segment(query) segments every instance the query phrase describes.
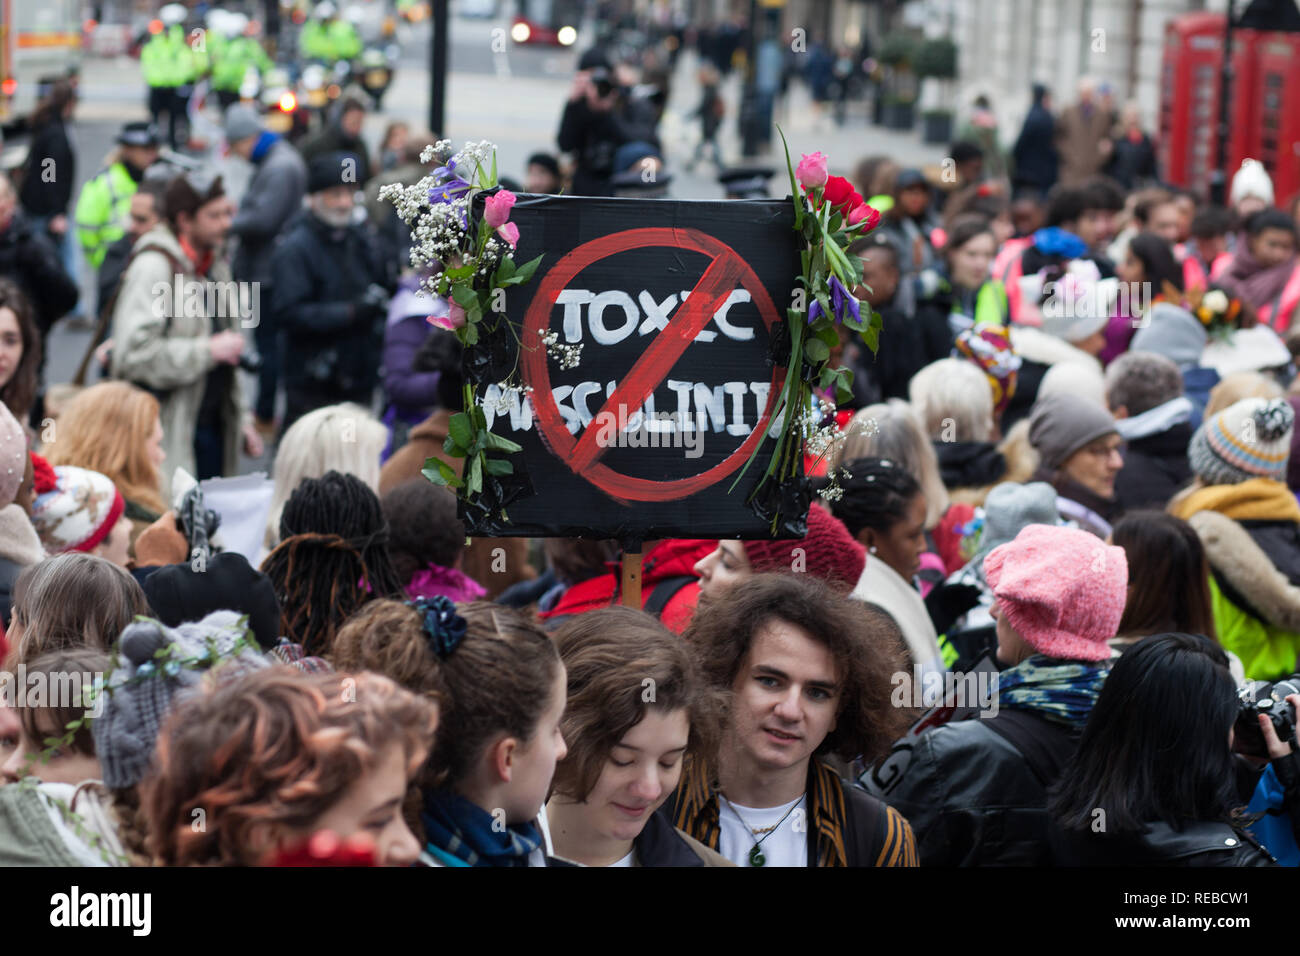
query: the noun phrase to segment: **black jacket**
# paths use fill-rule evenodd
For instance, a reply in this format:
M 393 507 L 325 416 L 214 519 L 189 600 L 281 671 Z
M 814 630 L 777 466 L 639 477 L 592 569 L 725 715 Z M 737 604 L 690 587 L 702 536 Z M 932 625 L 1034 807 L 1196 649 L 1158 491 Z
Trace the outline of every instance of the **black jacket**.
M 1180 832 L 1164 822 L 1149 823 L 1141 834 L 1123 838 L 1106 837 L 1104 833 L 1065 831 L 1054 823 L 1048 833 L 1052 865 L 1060 866 L 1260 867 L 1276 865 L 1276 861 L 1249 833 L 1224 823 L 1188 821 Z
M 57 117 L 33 133 L 19 197 L 22 208 L 30 216 L 53 216 L 67 213 L 75 180 L 75 156 L 62 119 Z
M 1020 133 L 1013 148 L 1014 180 L 1016 185 L 1026 185 L 1045 190 L 1054 185 L 1058 177 L 1058 155 L 1054 140 L 1055 121 L 1050 112 L 1040 102 L 1036 102 L 1027 114 Z
M 102 314 L 119 287 L 137 237 L 126 234 L 108 246 L 97 274 L 98 310 Z
M 64 270 L 55 246 L 45 237 L 38 234 L 21 214 L 16 213 L 8 228 L 0 234 L 0 276 L 16 282 L 33 304 L 36 323 L 44 337 L 56 321 L 75 307 L 79 297 L 79 289 L 76 283 Z
M 272 252 L 271 270 L 276 279 L 271 295 L 274 320 L 286 335 L 285 387 L 352 395 L 375 387 L 378 380 L 385 314 L 368 314 L 354 303 L 374 283 L 391 290 L 393 285 L 369 226 L 354 225 L 334 230 L 311 212 L 301 214 Z
M 1174 425 L 1166 431 L 1128 442 L 1124 455 L 1124 464 L 1115 479 L 1115 496 L 1123 512 L 1143 508 L 1163 509 L 1174 495 L 1191 480 L 1191 471 L 1187 456 L 1187 451 L 1193 432 L 1190 424 L 1185 422 Z
M 908 818 L 916 837 L 922 866 L 1039 866 L 1047 864 L 1047 791 L 1076 747 L 1078 739 L 1063 727 L 1029 711 L 1003 709 L 993 718 L 976 717 L 930 729 L 917 738 L 904 738 L 885 761 L 863 777 L 862 784 Z
M 619 147 L 629 142 L 646 141 L 658 146 L 653 116 L 647 112 L 643 101 L 622 97 L 611 110 L 593 111 L 585 100 L 569 100 L 565 106 L 556 140 L 561 151 L 574 153 L 576 166 L 573 174 L 572 195 L 607 196 L 614 194 L 610 178 L 621 170 L 614 169 L 614 156 Z
M 1139 141 L 1133 142 L 1125 135 L 1117 136 L 1114 140 L 1114 149 L 1106 169 L 1106 174 L 1117 181 L 1126 191 L 1135 189 L 1158 179 L 1155 151 L 1150 137 L 1144 133 Z
M 859 366 L 878 388 L 883 399 L 896 398 L 907 400 L 909 382 L 915 373 L 932 362 L 950 356 L 953 340 L 946 314 L 935 310 L 919 310 L 915 316 L 909 316 L 890 302 L 876 308 L 882 315 L 883 326 L 878 341 L 879 350 L 874 357 L 864 343 L 860 344 Z

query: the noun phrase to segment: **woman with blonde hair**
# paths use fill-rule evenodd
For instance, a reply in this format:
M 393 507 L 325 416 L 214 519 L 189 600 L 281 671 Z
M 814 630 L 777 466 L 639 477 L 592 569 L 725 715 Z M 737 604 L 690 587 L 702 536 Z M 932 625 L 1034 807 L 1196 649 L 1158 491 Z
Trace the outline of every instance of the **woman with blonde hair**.
M 162 494 L 162 471 L 165 455 L 159 403 L 156 398 L 144 390 L 123 381 L 107 381 L 91 386 L 76 396 L 61 413 L 44 448 L 46 458 L 51 466 L 75 466 L 100 473 L 112 481 L 126 502 L 125 514 L 132 524 L 131 540 L 132 550 L 139 533 L 159 518 L 168 508 Z
M 316 409 L 300 418 L 285 432 L 277 450 L 273 472 L 274 487 L 264 544 L 269 551 L 280 542 L 280 518 L 285 504 L 296 488 L 307 478 L 320 478 L 330 471 L 354 475 L 378 494 L 381 453 L 387 440 L 387 429 L 369 411 L 356 404 L 344 403 Z

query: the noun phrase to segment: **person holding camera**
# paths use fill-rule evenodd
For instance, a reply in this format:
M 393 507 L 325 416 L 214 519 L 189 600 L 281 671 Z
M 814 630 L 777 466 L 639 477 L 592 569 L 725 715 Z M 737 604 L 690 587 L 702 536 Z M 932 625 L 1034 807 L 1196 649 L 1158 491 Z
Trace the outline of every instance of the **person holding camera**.
M 159 399 L 165 459 L 171 468 L 181 467 L 199 479 L 235 474 L 240 447 L 253 458 L 262 455 L 262 441 L 252 426 L 235 367 L 247 358 L 238 309 L 194 308 L 192 289 L 203 289 L 205 302 L 216 284 L 231 282 L 229 266 L 220 253 L 231 223 L 232 207 L 220 177 L 193 171 L 179 175 L 168 184 L 164 197 L 165 219 L 138 238 L 122 279 L 112 316 L 111 374 L 148 390 Z M 168 475 L 163 476 L 164 498 L 168 495 Z
M 649 99 L 629 95 L 603 51 L 592 48 L 580 60 L 573 88 L 562 116 L 557 142 L 562 151 L 573 153 L 576 159 L 571 194 L 585 196 L 613 196 L 612 176 L 619 171 L 615 167 L 615 154 L 619 147 L 629 142 L 646 141 L 658 146 L 655 109 Z
M 1233 751 L 1242 751 L 1247 738 L 1255 738 L 1260 760 L 1267 754 L 1269 767 L 1290 793 L 1291 816 L 1295 806 L 1295 693 L 1286 698 L 1290 719 L 1277 724 L 1238 697 L 1223 649 L 1204 635 L 1169 633 L 1146 638 L 1114 663 L 1084 729 L 1077 749 L 1065 766 L 1050 796 L 1052 861 L 1057 865 L 1236 866 L 1271 866 L 1277 861 L 1247 830 L 1241 812 L 1246 800 L 1239 788 L 1244 779 Z
M 381 254 L 377 239 L 363 217 L 356 216 L 357 189 L 354 155 L 340 152 L 317 157 L 308 165 L 308 209 L 295 220 L 272 253 L 271 272 L 277 279 L 272 294 L 272 318 L 284 332 L 284 376 L 286 408 L 281 434 L 306 413 L 323 406 L 351 401 L 370 409 L 376 385 L 388 302 L 395 284 Z

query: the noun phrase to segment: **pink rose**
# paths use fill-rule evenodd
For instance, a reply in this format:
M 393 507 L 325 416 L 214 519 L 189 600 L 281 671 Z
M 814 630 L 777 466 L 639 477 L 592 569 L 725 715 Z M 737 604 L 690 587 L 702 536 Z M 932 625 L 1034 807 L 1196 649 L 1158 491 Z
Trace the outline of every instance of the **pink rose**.
M 851 227 L 861 223 L 865 223 L 865 231 L 869 231 L 877 226 L 880 221 L 880 213 L 873 207 L 864 203 L 855 206 L 850 212 L 847 219 L 847 225 Z
M 449 302 L 449 311 L 447 315 L 441 315 L 437 316 L 431 315 L 427 317 L 427 321 L 433 326 L 451 331 L 461 328 L 466 324 L 466 315 L 463 308 L 454 302 Z
M 519 230 L 516 224 L 511 222 L 507 222 L 497 227 L 497 233 L 508 242 L 512 249 L 516 247 L 519 237 Z
M 796 177 L 805 190 L 811 190 L 825 185 L 828 177 L 827 164 L 827 157 L 819 151 L 810 155 L 801 153 L 801 159 L 796 169 Z
M 516 195 L 506 190 L 502 190 L 485 199 L 485 220 L 491 228 L 496 229 L 507 222 L 512 208 L 516 200 Z

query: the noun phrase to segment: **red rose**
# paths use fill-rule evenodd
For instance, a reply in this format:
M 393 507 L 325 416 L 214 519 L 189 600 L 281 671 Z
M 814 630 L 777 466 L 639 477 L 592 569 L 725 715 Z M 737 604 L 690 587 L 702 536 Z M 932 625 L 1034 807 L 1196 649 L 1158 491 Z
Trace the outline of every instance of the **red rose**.
M 850 182 L 843 177 L 831 176 L 828 180 L 823 192 L 824 201 L 831 203 L 832 208 L 837 209 L 850 203 L 850 200 L 856 199 L 853 205 L 859 204 L 863 201 L 854 190 Z M 847 206 L 852 209 L 852 204 Z

